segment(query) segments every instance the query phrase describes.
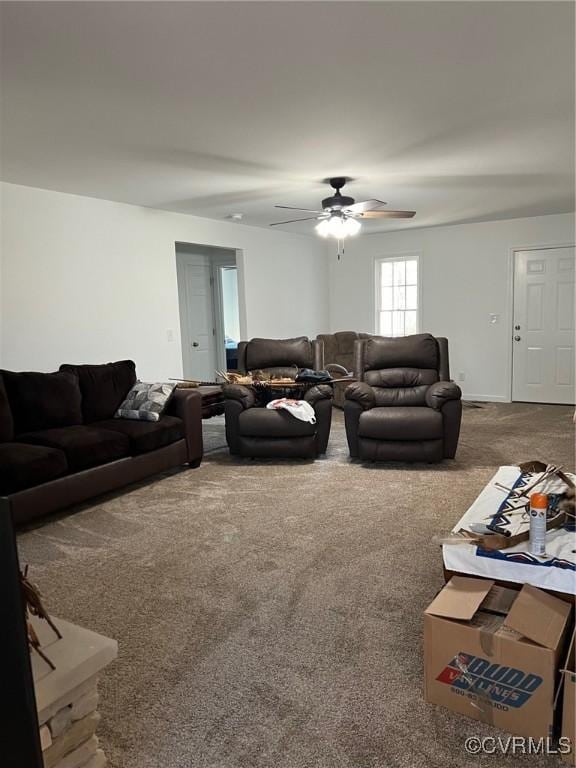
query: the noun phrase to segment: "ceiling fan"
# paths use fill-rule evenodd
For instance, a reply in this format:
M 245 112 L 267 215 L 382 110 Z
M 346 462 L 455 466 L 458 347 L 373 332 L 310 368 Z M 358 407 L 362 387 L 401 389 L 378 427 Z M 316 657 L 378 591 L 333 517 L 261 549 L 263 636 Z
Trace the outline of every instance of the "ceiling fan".
M 384 210 L 382 207 L 388 203 L 375 199 L 371 199 L 356 203 L 354 198 L 342 194 L 341 190 L 347 182 L 352 180 L 348 177 L 334 177 L 323 180 L 335 190 L 334 194 L 322 200 L 322 210 L 317 210 L 280 205 L 274 206 L 277 208 L 308 212 L 315 214 L 314 216 L 273 223 L 269 226 L 276 226 L 303 221 L 317 220 L 316 230 L 318 234 L 324 237 L 332 236 L 340 240 L 359 232 L 362 219 L 374 219 L 411 218 L 415 215 L 415 211 Z

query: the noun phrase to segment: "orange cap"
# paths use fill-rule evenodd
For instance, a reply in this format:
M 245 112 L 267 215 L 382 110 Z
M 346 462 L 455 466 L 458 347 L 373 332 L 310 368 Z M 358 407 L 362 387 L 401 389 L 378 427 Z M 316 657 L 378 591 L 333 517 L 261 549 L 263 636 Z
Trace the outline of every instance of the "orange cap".
M 542 508 L 546 509 L 548 505 L 548 495 L 541 493 L 533 493 L 530 497 L 530 503 L 531 507 L 538 508 Z

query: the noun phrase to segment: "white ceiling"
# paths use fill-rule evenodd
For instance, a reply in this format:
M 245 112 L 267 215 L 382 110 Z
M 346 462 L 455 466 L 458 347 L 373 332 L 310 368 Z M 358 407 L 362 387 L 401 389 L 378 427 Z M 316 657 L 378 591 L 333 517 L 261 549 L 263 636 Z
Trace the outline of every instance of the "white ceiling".
M 272 208 L 275 203 L 316 208 L 327 191 L 319 181 L 329 175 L 350 175 L 358 180 L 346 190 L 357 200 L 377 196 L 396 208 L 416 209 L 413 221 L 366 222 L 364 232 L 565 212 L 573 208 L 574 161 L 574 5 L 560 2 L 258 3 L 56 3 L 2 3 L 2 177 L 5 181 L 217 218 L 241 211 L 245 223 L 261 226 L 290 217 Z M 284 227 L 291 231 L 312 232 L 311 222 Z

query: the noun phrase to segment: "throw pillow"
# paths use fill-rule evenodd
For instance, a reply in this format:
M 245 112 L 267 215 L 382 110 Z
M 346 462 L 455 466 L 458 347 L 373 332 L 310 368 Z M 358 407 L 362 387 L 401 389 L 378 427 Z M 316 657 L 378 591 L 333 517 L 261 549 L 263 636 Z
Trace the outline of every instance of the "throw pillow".
M 115 414 L 115 418 L 120 418 L 149 421 L 158 421 L 166 406 L 175 388 L 176 384 L 166 383 L 151 383 L 137 382 L 128 393 L 125 400 L 121 404 Z

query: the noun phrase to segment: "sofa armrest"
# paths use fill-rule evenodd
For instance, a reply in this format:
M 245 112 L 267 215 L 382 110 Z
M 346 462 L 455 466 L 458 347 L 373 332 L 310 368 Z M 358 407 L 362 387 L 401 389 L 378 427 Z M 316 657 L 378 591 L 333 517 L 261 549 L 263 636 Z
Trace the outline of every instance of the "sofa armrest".
M 187 446 L 188 462 L 196 467 L 200 464 L 203 453 L 202 428 L 202 396 L 196 389 L 176 388 L 168 404 L 167 413 L 176 416 L 184 422 L 184 429 Z
M 462 395 L 460 387 L 452 381 L 440 381 L 431 385 L 426 392 L 425 398 L 427 406 L 437 410 L 442 410 L 443 406 L 449 401 L 460 400 Z
M 375 406 L 375 393 L 373 388 L 364 382 L 355 382 L 348 386 L 345 391 L 345 397 L 347 400 L 354 401 L 360 404 L 363 410 L 367 410 Z
M 331 386 L 324 384 L 320 384 L 312 387 L 305 392 L 304 396 L 304 400 L 314 407 L 321 400 L 329 399 L 331 400 L 333 396 L 333 391 Z
M 225 400 L 234 400 L 241 404 L 243 409 L 245 409 L 255 406 L 256 398 L 254 390 L 250 387 L 237 384 L 227 384 L 223 386 L 223 396 Z

